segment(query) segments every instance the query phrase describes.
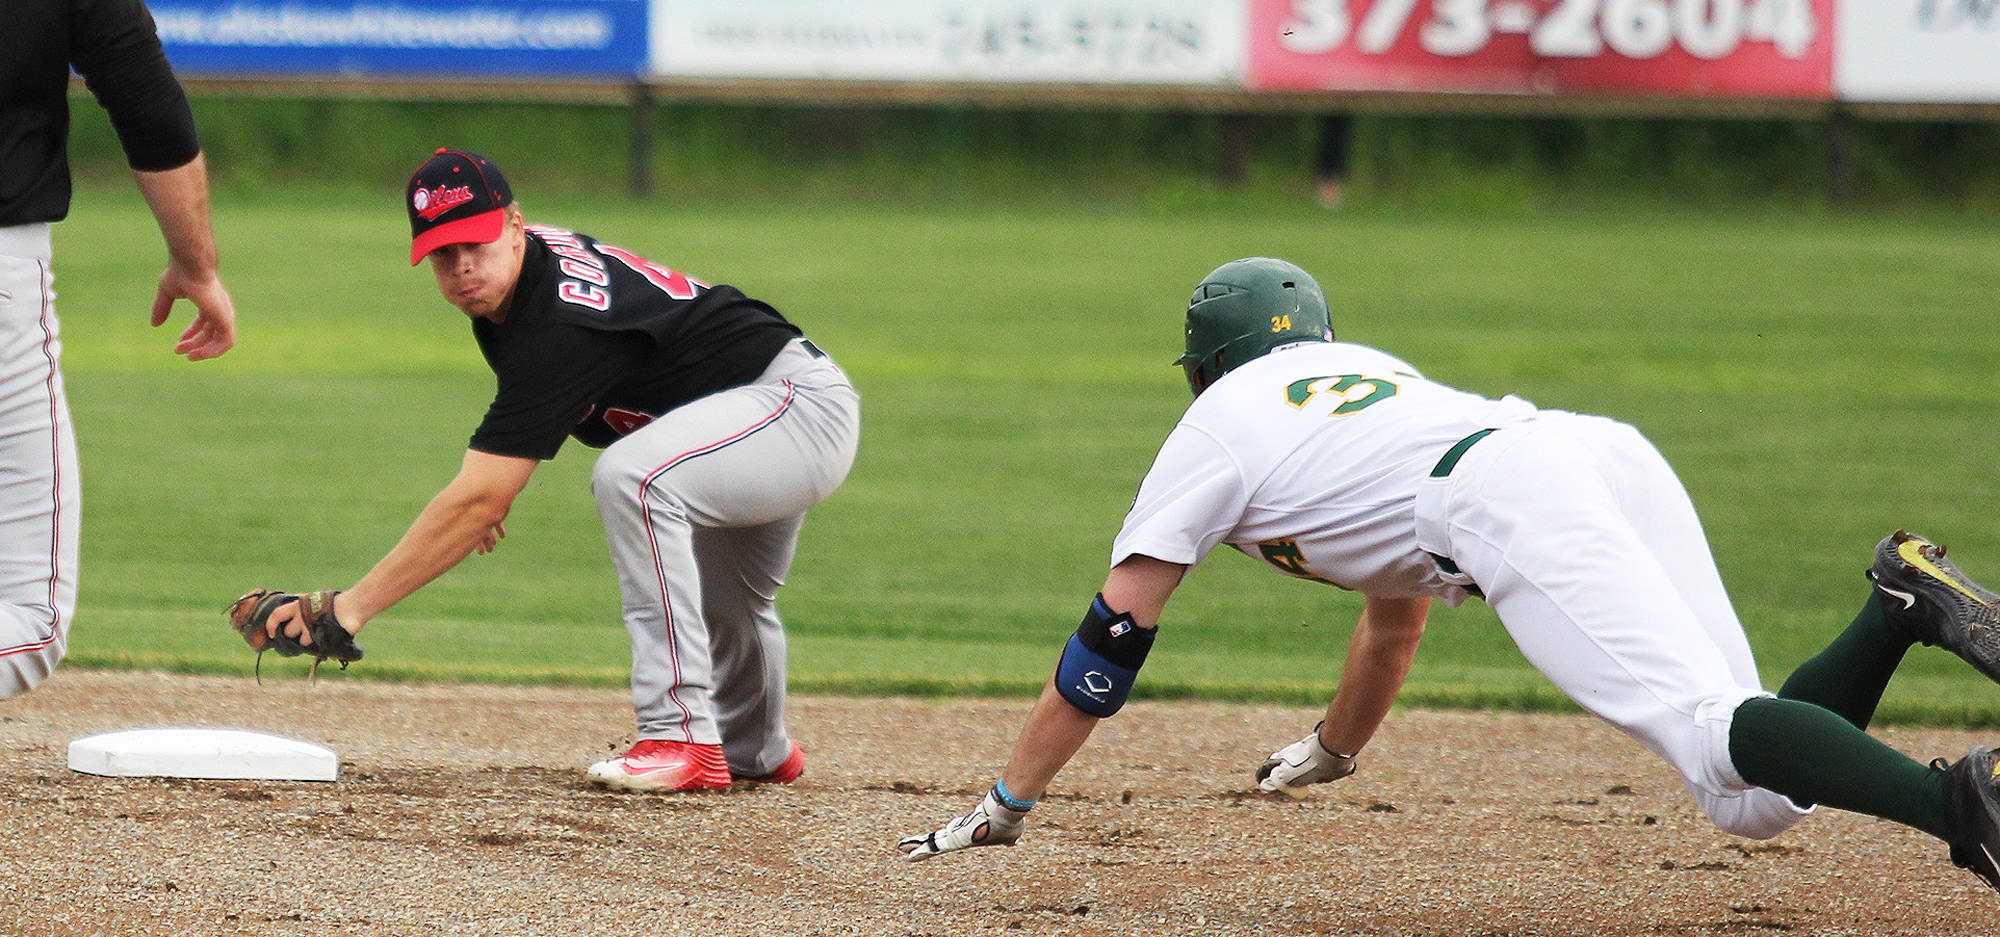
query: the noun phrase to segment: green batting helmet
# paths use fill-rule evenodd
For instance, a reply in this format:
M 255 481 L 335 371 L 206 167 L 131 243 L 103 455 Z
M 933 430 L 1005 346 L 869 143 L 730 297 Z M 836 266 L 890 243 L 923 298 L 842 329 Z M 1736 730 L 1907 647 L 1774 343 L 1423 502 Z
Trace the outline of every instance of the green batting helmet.
M 1191 389 L 1197 395 L 1225 373 L 1280 346 L 1305 341 L 1333 341 L 1329 310 L 1322 289 L 1305 270 L 1282 260 L 1258 257 L 1233 261 L 1209 273 L 1192 293 L 1186 313 L 1186 352 L 1175 362 L 1184 368 Z

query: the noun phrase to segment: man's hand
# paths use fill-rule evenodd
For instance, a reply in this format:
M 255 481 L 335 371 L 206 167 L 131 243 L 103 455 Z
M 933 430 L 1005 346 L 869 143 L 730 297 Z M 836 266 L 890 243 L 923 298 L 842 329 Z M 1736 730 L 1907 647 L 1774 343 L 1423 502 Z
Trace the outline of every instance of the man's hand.
M 198 152 L 185 165 L 161 171 L 134 171 L 135 180 L 157 222 L 169 253 L 169 264 L 161 276 L 152 311 L 152 325 L 164 325 L 176 300 L 187 299 L 196 306 L 196 319 L 178 338 L 174 351 L 196 361 L 217 357 L 235 344 L 235 312 L 231 298 L 219 277 L 218 255 L 210 219 L 208 181 L 205 156 Z
M 504 521 L 492 525 L 483 535 L 480 542 L 475 549 L 478 554 L 483 555 L 492 553 L 497 547 L 499 540 L 506 536 Z
M 1355 756 L 1336 754 L 1320 743 L 1317 727 L 1313 733 L 1275 752 L 1257 769 L 1258 789 L 1267 792 L 1281 792 L 1297 798 L 1305 797 L 1304 787 L 1311 784 L 1331 782 L 1351 775 L 1355 769 Z
M 342 593 L 334 590 L 297 594 L 258 589 L 245 594 L 227 609 L 230 625 L 260 656 L 264 650 L 271 649 L 286 657 L 305 655 L 313 657 L 315 673 L 319 662 L 333 658 L 343 669 L 364 655 L 353 639 L 354 632 L 342 623 L 335 612 L 335 602 Z
M 152 311 L 151 324 L 156 327 L 166 323 L 176 299 L 188 299 L 196 308 L 196 318 L 179 336 L 174 351 L 194 362 L 217 357 L 231 349 L 236 339 L 233 301 L 220 279 L 212 274 L 202 277 L 189 274 L 177 265 L 171 265 L 162 273 Z
M 1001 803 L 997 790 L 989 790 L 978 806 L 967 814 L 951 821 L 932 833 L 904 838 L 898 843 L 908 861 L 919 861 L 947 852 L 978 846 L 1013 845 L 1024 831 L 1027 812 L 1014 810 Z

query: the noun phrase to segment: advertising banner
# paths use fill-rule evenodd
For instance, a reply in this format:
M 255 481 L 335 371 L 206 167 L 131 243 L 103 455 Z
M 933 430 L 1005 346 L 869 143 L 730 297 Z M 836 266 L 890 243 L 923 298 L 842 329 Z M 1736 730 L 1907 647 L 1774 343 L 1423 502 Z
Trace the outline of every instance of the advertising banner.
M 652 71 L 659 76 L 935 81 L 1236 84 L 1242 76 L 1245 7 L 1243 0 L 1030 0 L 1021 3 L 984 0 L 874 0 L 868 3 L 828 3 L 823 0 L 660 0 L 653 12 Z
M 1839 98 L 1852 101 L 1910 103 L 2000 103 L 2000 0 L 1840 0 L 1841 27 L 1836 58 L 1835 92 Z
M 350 76 L 428 74 L 459 76 L 634 77 L 642 74 L 646 57 L 647 0 L 148 0 L 165 49 L 176 70 L 186 75 Z
M 1820 98 L 1831 95 L 1834 0 L 1250 0 L 1249 87 L 1256 90 L 1323 90 Z

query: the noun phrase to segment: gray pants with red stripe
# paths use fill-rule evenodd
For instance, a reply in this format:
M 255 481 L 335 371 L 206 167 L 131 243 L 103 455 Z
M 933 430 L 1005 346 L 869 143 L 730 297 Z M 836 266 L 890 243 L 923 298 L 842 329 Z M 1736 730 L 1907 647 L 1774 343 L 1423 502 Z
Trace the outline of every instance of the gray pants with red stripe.
M 594 466 L 592 485 L 621 584 L 624 620 L 633 642 L 632 690 L 640 737 L 722 745 L 732 773 L 745 776 L 768 774 L 787 758 L 791 744 L 784 725 L 786 639 L 774 601 L 791 565 L 805 513 L 841 485 L 855 458 L 860 421 L 858 396 L 844 372 L 809 343 L 796 339 L 781 352 L 757 381 L 681 405 L 608 447 Z
M 76 446 L 59 364 L 61 346 L 55 311 L 48 224 L 0 227 L 0 700 L 26 694 L 51 673 L 66 652 L 69 624 L 75 606 L 80 504 Z

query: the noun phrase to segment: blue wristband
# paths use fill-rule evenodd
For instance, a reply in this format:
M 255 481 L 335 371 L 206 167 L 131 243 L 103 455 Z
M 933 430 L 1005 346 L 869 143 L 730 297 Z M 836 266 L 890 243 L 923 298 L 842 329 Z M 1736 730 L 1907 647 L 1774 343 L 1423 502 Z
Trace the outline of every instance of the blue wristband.
M 1004 785 L 1004 780 L 996 780 L 993 791 L 1000 803 L 1010 809 L 1019 812 L 1028 812 L 1038 801 L 1033 800 L 1021 801 L 1014 798 Z

